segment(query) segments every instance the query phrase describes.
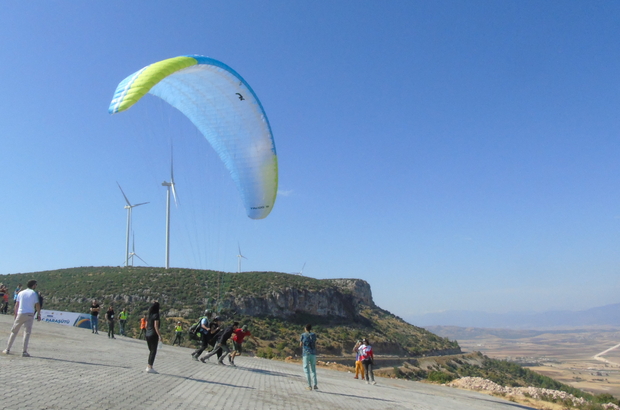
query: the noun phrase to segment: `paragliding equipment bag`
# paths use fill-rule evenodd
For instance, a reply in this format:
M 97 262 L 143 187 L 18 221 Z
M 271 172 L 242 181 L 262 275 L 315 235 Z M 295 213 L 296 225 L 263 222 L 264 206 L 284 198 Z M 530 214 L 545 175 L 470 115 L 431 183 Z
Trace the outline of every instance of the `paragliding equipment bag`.
M 188 331 L 188 335 L 190 340 L 198 341 L 200 340 L 200 336 L 199 334 L 201 326 L 201 321 L 206 317 L 204 316 L 199 318 L 197 322 L 191 325 Z

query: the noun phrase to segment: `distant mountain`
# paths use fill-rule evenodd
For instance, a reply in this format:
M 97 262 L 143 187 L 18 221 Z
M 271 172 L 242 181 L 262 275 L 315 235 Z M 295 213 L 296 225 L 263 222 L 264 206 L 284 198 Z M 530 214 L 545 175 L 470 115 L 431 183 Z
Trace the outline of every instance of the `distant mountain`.
M 550 311 L 538 313 L 506 313 L 502 314 L 470 311 L 446 311 L 406 317 L 407 322 L 422 327 L 437 326 L 450 326 L 484 328 L 534 329 L 549 329 L 561 327 L 606 326 L 620 326 L 620 303 L 578 311 Z

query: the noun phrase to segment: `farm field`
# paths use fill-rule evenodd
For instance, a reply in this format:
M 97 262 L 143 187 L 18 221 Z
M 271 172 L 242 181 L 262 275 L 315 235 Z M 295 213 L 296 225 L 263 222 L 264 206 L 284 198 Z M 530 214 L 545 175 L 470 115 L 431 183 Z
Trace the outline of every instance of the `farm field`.
M 506 334 L 481 331 L 469 338 L 456 338 L 464 351 L 480 351 L 491 358 L 504 359 L 517 362 L 537 372 L 573 386 L 594 393 L 608 393 L 620 398 L 620 347 L 614 348 L 620 344 L 620 328 L 596 328 L 590 329 L 581 328 L 549 331 L 516 331 Z

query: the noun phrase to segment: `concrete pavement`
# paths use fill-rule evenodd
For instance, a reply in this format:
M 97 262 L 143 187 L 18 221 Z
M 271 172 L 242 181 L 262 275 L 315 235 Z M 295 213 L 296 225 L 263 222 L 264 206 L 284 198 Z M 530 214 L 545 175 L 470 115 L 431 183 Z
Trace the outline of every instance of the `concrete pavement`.
M 484 410 L 513 410 L 530 408 L 483 394 L 423 383 L 378 378 L 375 386 L 353 379 L 351 374 L 322 368 L 318 369 L 319 391 L 307 391 L 301 365 L 244 356 L 236 358 L 237 367 L 217 365 L 213 357 L 213 363 L 203 364 L 190 359 L 191 349 L 167 346 L 159 350 L 154 367 L 160 374 L 145 374 L 148 351 L 145 341 L 116 336 L 115 340 L 110 339 L 102 332 L 96 336 L 89 330 L 49 323 L 34 323 L 29 350 L 30 358 L 21 358 L 22 336 L 21 330 L 13 346 L 11 355 L 0 355 L 0 409 L 205 409 L 357 409 Z M 0 315 L 0 350 L 5 348 L 12 323 L 13 315 Z

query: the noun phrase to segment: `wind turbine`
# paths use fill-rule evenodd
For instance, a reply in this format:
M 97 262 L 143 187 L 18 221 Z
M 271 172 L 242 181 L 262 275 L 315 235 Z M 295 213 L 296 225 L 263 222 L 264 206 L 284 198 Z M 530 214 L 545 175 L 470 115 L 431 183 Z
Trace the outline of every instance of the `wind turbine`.
M 140 256 L 135 253 L 135 232 L 134 234 L 132 230 L 132 241 L 133 239 L 132 247 L 132 251 L 129 255 L 129 258 L 131 258 L 131 265 L 133 268 L 133 257 L 135 256 L 148 266 L 150 266 L 147 262 L 143 260 Z
M 141 203 L 133 205 L 130 202 L 121 187 L 117 181 L 117 184 L 122 193 L 127 204 L 124 208 L 127 209 L 127 221 L 126 244 L 126 250 L 125 263 L 125 267 L 127 267 L 129 262 L 129 238 L 131 226 L 132 209 L 135 207 L 149 203 L 150 202 Z
M 170 182 L 164 181 L 161 186 L 167 186 L 167 195 L 166 218 L 166 241 L 165 268 L 168 269 L 169 265 L 170 225 L 170 195 L 171 191 L 175 201 L 175 205 L 178 206 L 173 171 L 173 161 L 172 150 L 171 153 L 171 175 Z
M 241 259 L 243 258 L 247 260 L 247 258 L 241 254 L 240 246 L 238 242 L 238 256 L 237 254 L 238 260 L 238 273 L 242 272 L 241 271 Z
M 299 273 L 300 276 L 303 276 L 303 270 L 305 267 L 306 263 L 305 261 L 300 272 Z

